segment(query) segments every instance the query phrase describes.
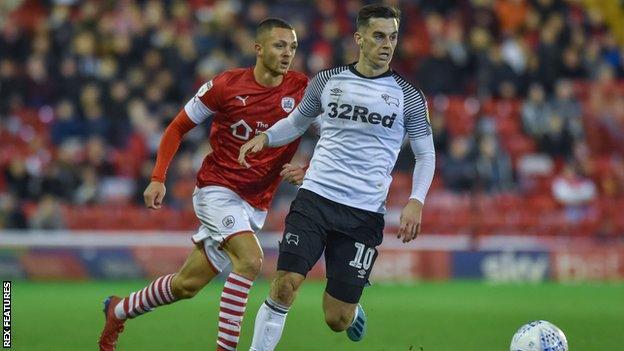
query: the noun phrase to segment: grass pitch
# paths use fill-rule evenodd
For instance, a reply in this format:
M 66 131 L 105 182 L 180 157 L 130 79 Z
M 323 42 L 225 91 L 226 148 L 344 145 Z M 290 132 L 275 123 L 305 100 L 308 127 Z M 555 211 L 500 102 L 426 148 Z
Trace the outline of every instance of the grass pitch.
M 350 342 L 344 333 L 332 333 L 324 323 L 321 305 L 324 282 L 306 282 L 289 314 L 285 330 L 277 350 L 284 351 L 443 351 L 447 350 L 488 351 L 508 350 L 511 337 L 520 325 L 530 320 L 545 319 L 557 324 L 566 334 L 572 351 L 624 350 L 624 284 L 594 284 L 572 285 L 545 284 L 535 285 L 494 285 L 478 282 L 421 283 L 409 285 L 376 285 L 366 289 L 362 301 L 369 320 L 367 337 L 360 343 Z M 43 350 L 97 350 L 96 341 L 103 324 L 102 299 L 111 294 L 123 295 L 146 286 L 146 281 L 64 283 L 37 283 L 17 281 L 13 283 L 13 349 L 30 351 Z M 215 350 L 217 310 L 222 281 L 214 281 L 193 299 L 176 303 L 128 322 L 119 342 L 118 350 Z M 268 293 L 268 282 L 258 282 L 252 290 L 238 350 L 249 350 L 256 310 Z

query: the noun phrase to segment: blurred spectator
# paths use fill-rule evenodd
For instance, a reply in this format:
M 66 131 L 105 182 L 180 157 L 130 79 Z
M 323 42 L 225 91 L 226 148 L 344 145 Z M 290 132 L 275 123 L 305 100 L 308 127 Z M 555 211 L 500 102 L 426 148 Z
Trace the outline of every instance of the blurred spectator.
M 26 89 L 19 75 L 19 66 L 15 61 L 8 57 L 0 57 L 0 95 L 4 99 L 0 99 L 0 111 L 4 111 L 8 109 L 9 105 L 9 96 L 24 96 Z
M 101 176 L 112 176 L 116 174 L 116 170 L 114 165 L 110 158 L 111 154 L 108 146 L 103 138 L 95 136 L 88 139 L 85 145 L 85 156 L 84 163 L 89 167 L 93 167 L 96 173 Z
M 37 107 L 52 104 L 55 100 L 57 92 L 54 82 L 54 80 L 50 79 L 46 65 L 46 58 L 42 56 L 31 56 L 28 60 L 26 66 L 27 77 L 26 80 L 26 88 L 27 90 L 26 101 L 29 106 Z
M 55 114 L 55 119 L 51 126 L 51 131 L 50 131 L 52 142 L 58 146 L 68 139 L 73 138 L 82 138 L 86 135 L 83 123 L 76 114 L 75 107 L 73 103 L 69 100 L 62 100 L 56 105 Z
M 493 95 L 500 96 L 500 85 L 507 82 L 515 87 L 514 83 L 517 79 L 517 76 L 511 66 L 504 61 L 502 55 L 500 46 L 495 46 L 489 49 L 487 59 L 483 60 L 479 69 L 480 91 L 484 92 L 488 95 Z
M 63 97 L 74 104 L 78 103 L 83 81 L 79 75 L 76 60 L 71 56 L 67 56 L 62 59 L 58 76 L 55 79 L 58 85 L 58 89 L 63 92 Z
M 443 166 L 443 176 L 445 185 L 450 189 L 457 192 L 463 192 L 472 190 L 476 183 L 476 171 L 474 161 L 471 154 L 471 143 L 467 137 L 456 137 L 450 142 L 449 155 L 445 158 Z
M 14 194 L 10 193 L 0 194 L 0 229 L 27 229 L 27 222 L 26 217 L 20 206 L 19 201 Z
M 553 85 L 556 80 L 560 70 L 559 64 L 560 50 L 558 39 L 561 30 L 557 24 L 557 21 L 549 21 L 547 25 L 543 26 L 540 33 L 540 40 L 537 51 L 537 55 L 539 62 L 539 73 L 540 81 L 548 91 L 551 91 Z
M 110 125 L 109 121 L 103 114 L 102 108 L 96 104 L 90 104 L 85 106 L 84 110 L 85 121 L 84 125 L 85 129 L 85 133 L 87 137 L 93 137 L 93 136 L 108 140 L 109 139 Z
M 73 202 L 79 205 L 93 204 L 98 202 L 100 194 L 99 183 L 99 178 L 95 168 L 91 166 L 83 168 L 80 175 L 81 181 L 79 185 L 75 191 Z
M 73 196 L 73 192 L 79 182 L 78 178 L 77 169 L 79 163 L 82 144 L 75 140 L 63 143 L 58 150 L 58 158 L 54 160 L 45 168 L 41 178 L 39 193 L 54 195 L 57 198 L 65 200 L 71 200 Z
M 430 94 L 447 94 L 455 92 L 459 88 L 456 77 L 456 70 L 452 60 L 449 57 L 446 49 L 442 42 L 434 42 L 431 52 L 431 56 L 424 60 L 420 69 L 419 76 L 419 82 L 424 90 Z
M 547 102 L 545 93 L 543 87 L 538 84 L 532 84 L 529 89 L 527 100 L 523 103 L 521 113 L 522 122 L 524 131 L 530 136 L 538 140 L 545 132 L 549 124 L 548 119 L 551 112 L 551 107 Z
M 539 150 L 555 157 L 568 157 L 572 154 L 573 138 L 569 128 L 566 124 L 566 121 L 559 115 L 553 112 L 549 117 L 547 126 L 543 134 L 539 139 Z
M 9 163 L 7 169 L 6 167 L 4 177 L 9 188 L 20 199 L 30 199 L 34 196 L 32 189 L 34 180 L 27 171 L 25 162 L 17 157 Z
M 575 223 L 585 219 L 589 212 L 588 204 L 596 198 L 596 187 L 592 180 L 583 176 L 577 171 L 573 165 L 567 164 L 560 175 L 555 178 L 552 185 L 552 192 L 555 199 L 564 206 L 565 213 L 567 219 Z
M 65 228 L 59 201 L 52 195 L 46 194 L 41 199 L 34 213 L 30 218 L 29 223 L 30 228 L 34 229 L 53 230 L 59 230 Z
M 573 96 L 573 87 L 571 82 L 567 80 L 561 80 L 557 82 L 555 89 L 555 98 L 550 102 L 550 107 L 554 114 L 562 117 L 567 128 L 576 141 L 584 138 L 584 131 L 582 123 L 582 108 L 580 102 Z
M 486 191 L 491 193 L 495 192 L 499 192 L 511 189 L 513 184 L 512 173 L 512 167 L 511 162 L 507 154 L 500 148 L 497 145 L 496 139 L 489 135 L 482 138 L 479 143 L 478 154 L 476 161 L 476 166 L 478 181 L 481 187 Z
M 587 77 L 587 72 L 584 66 L 583 67 L 581 56 L 578 49 L 572 47 L 568 47 L 563 50 L 562 57 L 561 77 L 568 79 L 579 79 Z

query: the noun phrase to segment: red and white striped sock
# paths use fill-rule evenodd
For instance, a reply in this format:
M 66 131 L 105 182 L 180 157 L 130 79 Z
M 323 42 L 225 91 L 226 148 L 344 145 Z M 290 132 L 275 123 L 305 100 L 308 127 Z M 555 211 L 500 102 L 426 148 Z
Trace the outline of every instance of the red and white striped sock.
M 235 273 L 230 273 L 227 279 L 221 296 L 218 327 L 217 350 L 223 350 L 232 351 L 236 350 L 238 344 L 243 317 L 246 307 L 249 290 L 254 282 Z
M 118 319 L 122 319 L 134 318 L 151 311 L 156 307 L 169 304 L 177 300 L 172 293 L 171 286 L 172 280 L 175 274 L 169 274 L 158 278 L 141 290 L 130 294 L 129 296 L 121 300 L 115 307 L 114 313 Z

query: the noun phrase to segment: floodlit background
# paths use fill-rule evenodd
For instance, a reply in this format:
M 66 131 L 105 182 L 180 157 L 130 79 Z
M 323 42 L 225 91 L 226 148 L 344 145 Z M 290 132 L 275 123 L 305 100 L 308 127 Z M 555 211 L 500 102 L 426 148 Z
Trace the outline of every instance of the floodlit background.
M 413 158 L 407 146 L 399 156 L 387 202 L 386 237 L 373 273 L 373 285 L 362 298 L 370 320 L 369 337 L 356 346 L 324 326 L 320 307 L 324 273 L 322 262 L 316 267 L 293 310 L 279 350 L 506 350 L 515 329 L 528 320 L 549 319 L 566 331 L 573 350 L 619 349 L 624 342 L 624 147 L 624 8 L 618 0 L 392 0 L 402 11 L 399 43 L 392 67 L 427 94 L 437 153 L 436 175 L 424 208 L 422 236 L 406 246 L 395 239 L 399 214 L 409 195 Z M 199 225 L 190 203 L 196 172 L 209 148 L 209 125 L 200 125 L 187 135 L 168 172 L 165 208 L 156 213 L 143 208 L 142 191 L 147 186 L 163 130 L 199 86 L 223 70 L 254 64 L 254 26 L 265 17 L 282 17 L 295 25 L 300 45 L 291 69 L 313 75 L 322 69 L 355 61 L 357 52 L 352 35 L 357 12 L 363 1 L 220 1 L 216 0 L 154 1 L 3 0 L 0 4 L 0 278 L 14 281 L 14 348 L 26 350 L 93 350 L 102 322 L 100 300 L 113 293 L 124 295 L 145 285 L 147 279 L 178 270 L 191 247 L 190 237 Z M 216 303 L 222 284 L 216 281 L 198 297 L 130 322 L 120 342 L 120 350 L 212 349 L 216 333 Z M 265 249 L 265 278 L 275 269 L 276 246 L 295 188 L 283 183 L 274 201 L 260 237 Z M 269 288 L 262 279 L 252 291 L 240 349 L 248 346 L 256 310 Z M 306 135 L 294 162 L 305 165 L 311 156 L 316 139 Z

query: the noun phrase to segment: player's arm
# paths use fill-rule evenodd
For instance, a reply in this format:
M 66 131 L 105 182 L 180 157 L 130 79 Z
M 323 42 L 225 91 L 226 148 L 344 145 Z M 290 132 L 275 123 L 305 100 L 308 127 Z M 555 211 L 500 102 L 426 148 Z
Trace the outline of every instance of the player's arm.
M 404 243 L 408 242 L 416 238 L 421 229 L 422 211 L 426 195 L 433 179 L 435 168 L 435 151 L 432 132 L 428 120 L 428 113 L 426 103 L 423 97 L 421 102 L 416 110 L 418 112 L 406 119 L 406 126 L 410 142 L 410 145 L 415 157 L 415 164 L 413 172 L 412 187 L 409 201 L 402 211 L 400 219 L 400 225 L 397 238 L 403 238 Z
M 322 111 L 321 102 L 321 93 L 326 80 L 320 79 L 318 75 L 312 79 L 306 90 L 303 99 L 295 109 L 290 113 L 288 117 L 279 121 L 266 131 L 258 135 L 246 143 L 240 148 L 238 160 L 240 164 L 246 167 L 250 167 L 245 158 L 247 154 L 251 154 L 259 152 L 266 147 L 278 147 L 289 143 L 300 137 L 311 125 Z
M 160 143 L 155 166 L 153 170 L 150 183 L 144 191 L 144 199 L 146 207 L 153 209 L 160 209 L 166 192 L 166 189 L 164 184 L 168 168 L 173 158 L 176 153 L 185 134 L 197 125 L 192 121 L 184 110 L 181 110 L 175 118 L 166 129 Z
M 213 83 L 210 81 L 202 86 L 194 97 L 190 100 L 187 103 L 166 129 L 160 143 L 155 166 L 152 173 L 151 181 L 144 193 L 144 199 L 146 207 L 153 209 L 160 209 L 166 192 L 165 182 L 167 170 L 183 139 L 184 135 L 200 123 L 213 117 L 215 111 L 209 107 L 219 103 L 216 89 L 210 92 Z
M 308 128 L 314 119 L 303 115 L 296 108 L 288 117 L 281 120 L 276 123 L 270 128 L 264 132 L 259 134 L 240 147 L 238 160 L 240 164 L 248 168 L 250 167 L 245 158 L 249 154 L 253 154 L 261 151 L 266 147 L 278 147 L 289 143 L 300 137 Z
M 403 242 L 408 242 L 414 239 L 420 232 L 421 228 L 422 210 L 425 198 L 433 178 L 435 167 L 435 153 L 432 135 L 415 140 L 410 140 L 410 144 L 415 157 L 415 163 L 412 181 L 412 188 L 409 201 L 401 213 L 400 226 L 398 234 L 399 238 L 403 237 Z

